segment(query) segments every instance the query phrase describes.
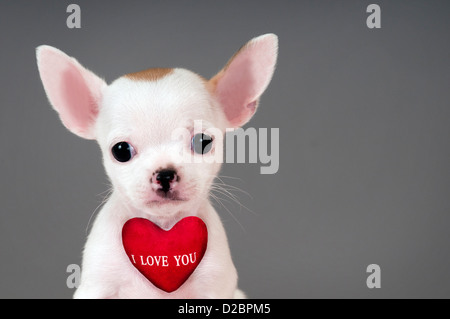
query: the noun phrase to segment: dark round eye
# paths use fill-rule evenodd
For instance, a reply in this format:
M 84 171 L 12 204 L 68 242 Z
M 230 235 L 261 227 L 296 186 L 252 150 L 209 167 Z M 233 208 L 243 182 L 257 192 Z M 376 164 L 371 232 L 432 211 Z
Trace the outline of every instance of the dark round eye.
M 111 151 L 115 159 L 120 162 L 126 162 L 130 160 L 135 154 L 135 151 L 132 145 L 126 142 L 119 142 L 113 146 Z
M 192 138 L 191 144 L 191 148 L 195 153 L 200 154 L 205 154 L 209 152 L 211 150 L 212 146 L 212 137 L 208 135 L 201 133 L 197 133 L 199 134 L 195 134 Z

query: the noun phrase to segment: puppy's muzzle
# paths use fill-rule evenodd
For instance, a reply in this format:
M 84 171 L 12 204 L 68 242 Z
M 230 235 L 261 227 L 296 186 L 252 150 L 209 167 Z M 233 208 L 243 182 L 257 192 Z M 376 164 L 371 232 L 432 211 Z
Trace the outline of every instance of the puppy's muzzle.
M 171 169 L 165 169 L 156 173 L 156 175 L 155 179 L 151 179 L 154 184 L 156 179 L 156 184 L 159 186 L 158 190 L 162 190 L 165 193 L 167 193 L 175 187 L 176 183 L 179 179 L 179 178 L 175 170 Z

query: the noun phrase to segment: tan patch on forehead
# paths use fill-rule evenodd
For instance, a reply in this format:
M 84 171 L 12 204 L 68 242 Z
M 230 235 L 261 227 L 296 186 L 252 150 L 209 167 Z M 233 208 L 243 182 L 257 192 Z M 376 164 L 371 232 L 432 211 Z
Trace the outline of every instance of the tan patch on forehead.
M 172 73 L 173 73 L 174 69 L 170 68 L 152 68 L 141 71 L 124 75 L 124 77 L 135 81 L 156 81 Z

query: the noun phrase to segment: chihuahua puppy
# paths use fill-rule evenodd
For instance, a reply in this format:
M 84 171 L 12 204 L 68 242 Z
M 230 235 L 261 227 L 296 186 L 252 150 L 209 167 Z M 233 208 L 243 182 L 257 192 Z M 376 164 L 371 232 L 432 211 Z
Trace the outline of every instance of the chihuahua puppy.
M 55 48 L 43 45 L 37 48 L 37 64 L 47 97 L 67 129 L 84 139 L 95 139 L 101 148 L 104 166 L 112 185 L 112 193 L 95 219 L 83 252 L 81 283 L 75 293 L 74 298 L 241 298 L 246 296 L 237 288 L 237 273 L 232 260 L 225 231 L 218 215 L 209 200 L 210 187 L 221 166 L 221 161 L 202 160 L 221 152 L 222 142 L 227 128 L 238 128 L 248 122 L 257 109 L 259 99 L 271 80 L 277 59 L 278 40 L 275 34 L 266 34 L 253 39 L 243 46 L 215 76 L 208 80 L 190 71 L 179 68 L 154 68 L 122 76 L 109 85 L 102 79 L 82 66 L 78 61 Z M 208 229 L 207 248 L 203 258 L 189 278 L 176 290 L 169 293 L 156 287 L 133 266 L 123 248 L 121 234 L 125 222 L 133 218 L 146 218 L 164 230 L 169 230 L 179 221 L 188 216 L 195 216 L 201 219 Z M 173 138 L 173 132 L 181 128 L 188 133 L 177 139 Z M 192 160 L 185 159 L 188 154 Z

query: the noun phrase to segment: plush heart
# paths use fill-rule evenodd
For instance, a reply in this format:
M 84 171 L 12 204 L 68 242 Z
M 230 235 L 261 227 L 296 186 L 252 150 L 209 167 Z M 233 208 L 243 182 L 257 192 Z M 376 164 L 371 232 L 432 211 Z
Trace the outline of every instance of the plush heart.
M 162 229 L 147 219 L 141 218 L 134 218 L 127 221 L 124 225 L 122 231 L 122 238 L 124 249 L 132 264 L 151 282 L 157 287 L 169 293 L 178 289 L 189 277 L 195 270 L 201 261 L 206 251 L 208 235 L 205 223 L 198 217 L 191 216 L 183 219 L 176 224 L 168 231 Z

